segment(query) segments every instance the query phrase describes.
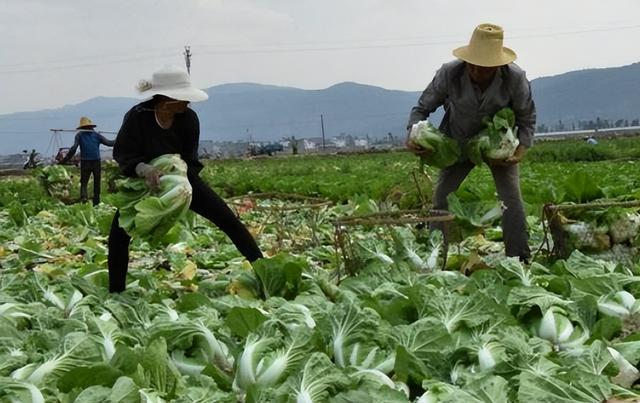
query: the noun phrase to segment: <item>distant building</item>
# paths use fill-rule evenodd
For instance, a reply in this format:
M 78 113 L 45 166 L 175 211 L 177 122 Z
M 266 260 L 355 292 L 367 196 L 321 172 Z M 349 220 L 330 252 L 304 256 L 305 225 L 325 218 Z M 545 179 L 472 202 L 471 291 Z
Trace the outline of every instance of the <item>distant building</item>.
M 322 149 L 323 145 L 323 141 L 322 137 L 316 137 L 312 138 L 308 138 L 302 139 L 303 145 L 303 150 L 306 151 L 314 151 L 320 149 Z
M 347 144 L 346 139 L 337 137 L 333 138 L 331 140 L 332 145 L 336 147 L 337 148 L 343 148 L 347 147 Z
M 357 138 L 354 141 L 354 143 L 355 147 L 359 147 L 366 148 L 369 146 L 369 140 L 366 138 L 361 138 L 363 139 Z
M 198 156 L 201 158 L 214 158 L 221 154 L 221 150 L 219 146 L 218 146 L 211 140 L 204 140 L 199 142 L 198 147 Z

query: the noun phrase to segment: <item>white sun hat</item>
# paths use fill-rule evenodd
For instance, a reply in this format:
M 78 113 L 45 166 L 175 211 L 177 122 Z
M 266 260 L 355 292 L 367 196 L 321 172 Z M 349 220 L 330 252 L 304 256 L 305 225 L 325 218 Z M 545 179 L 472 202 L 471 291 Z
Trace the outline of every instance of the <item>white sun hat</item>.
M 136 87 L 142 98 L 149 98 L 155 95 L 162 95 L 176 100 L 192 102 L 204 101 L 208 99 L 208 94 L 200 89 L 196 88 L 191 84 L 190 77 L 186 70 L 176 66 L 171 65 L 167 65 L 152 74 L 151 80 L 141 80 Z

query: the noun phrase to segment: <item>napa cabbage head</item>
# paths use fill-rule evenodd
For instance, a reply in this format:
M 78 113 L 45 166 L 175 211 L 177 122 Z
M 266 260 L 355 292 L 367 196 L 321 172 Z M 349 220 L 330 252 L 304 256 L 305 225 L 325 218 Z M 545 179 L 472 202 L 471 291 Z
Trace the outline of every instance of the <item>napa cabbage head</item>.
M 129 235 L 145 238 L 151 241 L 157 241 L 173 227 L 178 221 L 184 217 L 189 208 L 192 198 L 192 188 L 187 177 L 187 165 L 178 154 L 167 154 L 156 158 L 148 163 L 163 172 L 157 189 L 149 189 L 142 178 L 128 178 L 117 181 L 119 192 L 115 202 L 120 211 L 120 225 Z
M 69 197 L 70 192 L 70 188 L 72 184 L 72 179 L 67 170 L 62 165 L 51 165 L 45 167 L 38 173 L 38 177 L 45 190 L 50 196 L 63 199 Z
M 460 158 L 461 152 L 458 142 L 447 136 L 432 125 L 429 121 L 425 120 L 417 123 L 412 126 L 409 137 L 413 142 L 428 151 L 427 155 L 421 156 L 421 163 L 439 168 L 443 168 L 454 164 Z
M 515 115 L 512 109 L 508 108 L 503 108 L 496 113 L 492 118 L 486 117 L 483 119 L 484 129 L 467 143 L 465 150 L 468 157 L 474 164 L 479 165 L 486 159 L 503 160 L 512 156 L 519 144 L 517 136 L 517 127 L 515 127 Z

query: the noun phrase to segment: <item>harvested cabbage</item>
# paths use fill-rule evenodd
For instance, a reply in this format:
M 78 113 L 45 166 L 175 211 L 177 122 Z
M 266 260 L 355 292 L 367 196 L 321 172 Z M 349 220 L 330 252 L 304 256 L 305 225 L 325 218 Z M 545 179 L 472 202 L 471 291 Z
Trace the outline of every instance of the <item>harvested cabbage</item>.
M 571 249 L 586 250 L 584 251 L 597 252 L 604 251 L 610 249 L 611 245 L 611 239 L 607 232 L 608 232 L 607 226 L 598 226 L 585 222 L 577 221 L 573 221 L 563 225 L 562 228 L 567 237 L 568 244 Z
M 512 156 L 519 144 L 517 136 L 517 129 L 515 126 L 515 115 L 512 109 L 508 108 L 502 108 L 491 118 L 486 117 L 482 120 L 486 127 L 476 136 L 467 143 L 465 150 L 469 159 L 476 165 L 481 165 L 485 158 L 497 160 L 503 160 Z
M 143 179 L 137 178 L 128 178 L 117 181 L 117 185 L 120 193 L 116 199 L 116 205 L 120 210 L 119 224 L 129 235 L 134 236 L 144 237 L 152 241 L 157 241 L 163 236 L 185 215 L 191 203 L 192 195 L 192 189 L 187 177 L 187 165 L 178 154 L 166 154 L 152 160 L 149 164 L 160 170 L 164 174 L 160 177 L 158 189 L 153 191 L 148 188 Z
M 50 165 L 42 169 L 38 176 L 45 190 L 50 196 L 63 200 L 69 198 L 72 181 L 71 177 L 66 169 L 60 165 Z
M 623 243 L 634 240 L 640 232 L 640 213 L 625 212 L 609 223 L 609 234 L 613 243 Z
M 417 123 L 413 125 L 409 135 L 411 140 L 426 150 L 431 151 L 427 155 L 421 156 L 421 163 L 439 168 L 443 168 L 454 164 L 460 158 L 461 152 L 458 142 L 447 136 L 432 125 L 429 121 L 425 120 Z

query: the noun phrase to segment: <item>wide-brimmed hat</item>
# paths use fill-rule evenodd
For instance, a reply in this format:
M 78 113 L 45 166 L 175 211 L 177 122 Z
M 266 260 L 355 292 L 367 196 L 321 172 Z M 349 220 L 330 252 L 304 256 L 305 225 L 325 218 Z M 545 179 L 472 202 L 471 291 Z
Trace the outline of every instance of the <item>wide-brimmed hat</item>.
M 85 116 L 81 117 L 77 129 L 85 129 L 94 128 L 97 126 L 87 117 L 83 117 Z
M 137 88 L 143 98 L 148 98 L 157 95 L 162 95 L 177 100 L 192 102 L 204 101 L 208 99 L 208 95 L 203 91 L 192 86 L 189 74 L 182 68 L 175 66 L 168 65 L 153 73 L 151 80 L 141 80 L 138 84 Z
M 505 65 L 515 61 L 517 57 L 515 51 L 503 46 L 503 41 L 504 33 L 502 27 L 493 24 L 485 23 L 477 26 L 474 31 L 468 45 L 457 48 L 453 51 L 453 55 L 462 60 L 475 65 L 486 67 L 493 67 Z

